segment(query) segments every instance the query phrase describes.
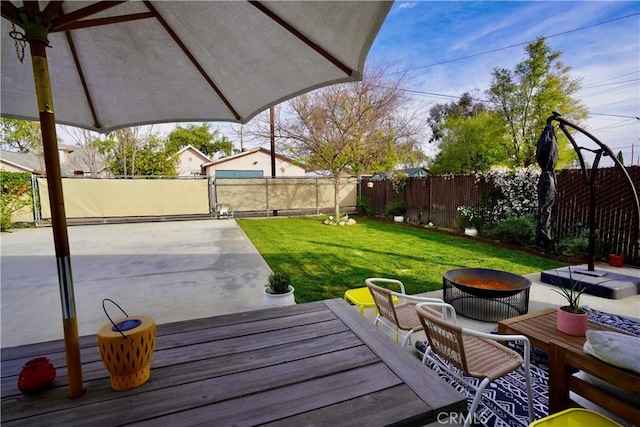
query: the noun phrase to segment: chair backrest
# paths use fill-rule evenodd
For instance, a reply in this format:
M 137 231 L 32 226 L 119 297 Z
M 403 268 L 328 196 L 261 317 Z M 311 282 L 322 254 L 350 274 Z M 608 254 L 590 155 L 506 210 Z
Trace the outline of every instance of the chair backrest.
M 395 308 L 392 294 L 390 290 L 374 284 L 372 283 L 371 279 L 367 279 L 365 282 L 371 293 L 377 309 L 380 315 L 392 322 L 398 327 L 400 324 Z
M 433 352 L 446 360 L 465 373 L 469 372 L 468 365 L 466 359 L 462 330 L 462 326 L 460 326 L 443 319 L 438 312 L 422 304 L 418 304 L 415 308 Z

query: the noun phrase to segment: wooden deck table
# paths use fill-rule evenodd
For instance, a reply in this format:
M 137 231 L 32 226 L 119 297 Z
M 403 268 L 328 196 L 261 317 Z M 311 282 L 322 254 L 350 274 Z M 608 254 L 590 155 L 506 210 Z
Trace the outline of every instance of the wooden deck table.
M 101 426 L 126 425 L 254 425 L 261 424 L 282 426 L 319 425 L 422 425 L 436 421 L 439 412 L 462 412 L 466 410 L 466 400 L 409 352 L 403 349 L 340 298 L 317 302 L 157 325 L 156 347 L 151 364 L 151 376 L 148 382 L 132 390 L 118 392 L 111 390 L 108 373 L 100 360 L 96 336 L 82 337 L 80 341 L 86 394 L 72 401 L 68 396 L 63 340 L 2 349 L 2 398 L 1 409 L 3 426 L 46 425 Z M 16 387 L 17 377 L 25 361 L 41 355 L 48 356 L 56 367 L 58 375 L 51 389 L 35 395 L 22 395 Z

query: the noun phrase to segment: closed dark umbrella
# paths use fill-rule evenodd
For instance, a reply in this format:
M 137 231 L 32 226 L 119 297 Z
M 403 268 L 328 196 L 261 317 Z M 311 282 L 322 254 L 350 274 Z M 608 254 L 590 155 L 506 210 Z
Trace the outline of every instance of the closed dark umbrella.
M 537 185 L 538 203 L 538 212 L 536 234 L 536 243 L 544 248 L 548 248 L 552 240 L 551 232 L 555 219 L 557 192 L 557 183 L 554 170 L 558 160 L 558 146 L 556 137 L 553 126 L 548 125 L 544 129 L 537 143 L 536 156 L 537 161 L 541 169 L 541 174 Z

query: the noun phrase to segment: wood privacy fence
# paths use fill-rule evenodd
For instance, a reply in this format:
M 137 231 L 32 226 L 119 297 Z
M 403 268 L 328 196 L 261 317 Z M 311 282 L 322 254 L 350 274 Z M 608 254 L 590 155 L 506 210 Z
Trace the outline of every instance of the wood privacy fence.
M 408 217 L 423 223 L 433 222 L 437 227 L 454 228 L 454 220 L 458 206 L 480 207 L 491 189 L 490 184 L 478 183 L 473 175 L 455 175 L 453 176 L 430 176 L 426 178 L 410 178 L 407 184 L 404 199 Z M 596 188 L 596 225 L 599 234 L 598 238 L 607 245 L 612 253 L 624 254 L 626 263 L 640 266 L 640 247 L 636 244 L 638 225 L 631 193 L 626 180 L 621 172 L 615 168 L 604 168 L 597 171 Z M 558 197 L 556 223 L 554 232 L 556 240 L 588 230 L 589 189 L 583 180 L 581 170 L 563 170 L 558 175 Z M 394 193 L 390 182 L 362 180 L 361 195 L 369 199 L 372 211 L 377 214 L 386 214 L 387 205 L 394 201 Z M 640 195 L 640 166 L 631 166 L 626 169 L 632 180 L 636 190 Z

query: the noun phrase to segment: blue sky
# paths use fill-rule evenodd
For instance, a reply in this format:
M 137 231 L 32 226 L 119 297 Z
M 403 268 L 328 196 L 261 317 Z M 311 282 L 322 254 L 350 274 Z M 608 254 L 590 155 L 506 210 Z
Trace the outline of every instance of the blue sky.
M 399 70 L 407 70 L 414 90 L 457 97 L 466 91 L 478 90 L 477 96 L 482 99 L 491 82 L 491 71 L 497 67 L 511 69 L 525 58 L 525 44 L 541 36 L 547 37 L 546 42 L 554 50 L 562 51 L 561 61 L 572 67 L 571 76 L 582 79 L 582 90 L 575 96 L 593 113 L 625 116 L 615 117 L 592 114 L 585 123 L 586 129 L 616 152 L 621 149 L 626 163 L 630 163 L 632 144 L 636 165 L 640 162 L 640 111 L 640 2 L 620 2 L 600 1 L 578 2 L 557 1 L 553 2 L 535 1 L 522 2 L 510 1 L 396 1 L 371 48 L 368 61 L 391 63 Z M 454 99 L 446 96 L 416 95 L 415 99 L 426 106 L 448 102 Z M 579 138 L 579 144 L 593 147 L 587 138 Z M 425 151 L 432 152 L 433 147 L 425 143 Z

